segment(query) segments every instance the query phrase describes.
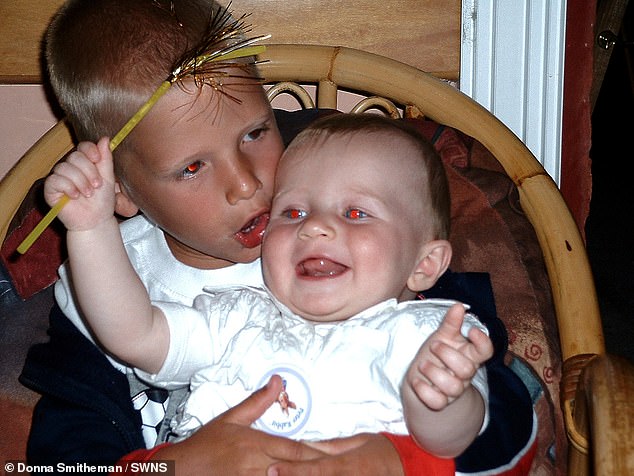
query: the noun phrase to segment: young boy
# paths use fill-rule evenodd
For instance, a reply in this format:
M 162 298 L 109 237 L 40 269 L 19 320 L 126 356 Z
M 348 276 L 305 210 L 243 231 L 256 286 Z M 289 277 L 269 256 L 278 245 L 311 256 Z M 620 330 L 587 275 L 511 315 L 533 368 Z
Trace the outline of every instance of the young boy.
M 461 455 L 483 427 L 487 396 L 486 375 L 482 363 L 492 356 L 493 348 L 480 323 L 459 304 L 451 308 L 447 301 L 406 301 L 432 286 L 447 268 L 452 255 L 448 237 L 449 194 L 443 166 L 433 147 L 402 123 L 378 115 L 334 115 L 309 127 L 292 142 L 279 163 L 270 220 L 263 245 L 262 262 L 265 285 L 270 289 L 244 288 L 197 297 L 193 307 L 171 302 L 150 302 L 150 297 L 127 258 L 114 214 L 114 178 L 109 154 L 91 159 L 78 154 L 73 162 L 82 173 L 60 169 L 45 182 L 45 197 L 52 206 L 63 193 L 78 197 L 59 214 L 68 229 L 69 262 L 79 303 L 98 341 L 121 360 L 142 370 L 141 375 L 153 384 L 182 386 L 193 381 L 193 391 L 174 429 L 183 437 L 245 398 L 276 373 L 285 380 L 283 399 L 257 422 L 270 433 L 311 440 L 348 436 L 360 431 L 409 433 L 429 452 L 445 458 Z M 93 189 L 77 188 L 76 183 L 98 184 Z
M 275 168 L 283 148 L 274 116 L 258 82 L 243 78 L 228 78 L 224 87 L 234 99 L 188 81 L 183 87 L 173 86 L 114 152 L 116 182 L 115 209 L 120 216 L 131 217 L 121 227 L 129 257 L 153 299 L 192 303 L 202 284 L 259 284 L 262 280 L 259 261 L 261 234 L 268 219 Z M 182 54 L 202 39 L 213 4 L 205 0 L 69 0 L 52 22 L 47 35 L 47 60 L 52 87 L 79 140 L 95 142 L 104 136 L 113 136 L 168 75 Z M 43 395 L 35 409 L 27 453 L 30 464 L 89 462 L 113 463 L 127 453 L 162 442 L 172 412 L 187 389 L 166 392 L 141 384 L 127 366 L 106 358 L 94 344 L 75 302 L 72 277 L 63 265 L 56 288 L 57 306 L 51 311 L 50 342 L 31 348 L 20 381 Z M 259 474 L 270 465 L 282 474 L 331 473 L 398 474 L 421 459 L 407 438 L 390 437 L 400 454 L 385 437 L 365 434 L 324 445 L 319 449 L 248 428 L 278 396 L 282 386 L 276 379 L 241 405 L 217 418 L 182 443 L 156 447 L 144 456 L 176 461 L 180 473 L 203 474 L 211 469 L 219 474 L 254 471 Z M 500 439 L 496 428 L 516 435 L 517 424 L 509 431 L 505 413 L 498 426 L 490 424 L 485 433 L 497 450 Z M 499 407 L 517 413 L 516 402 L 506 403 L 507 389 L 503 381 Z M 481 443 L 468 449 L 477 466 L 484 460 Z M 96 144 L 82 141 L 78 150 L 90 156 L 98 153 Z M 526 439 L 521 435 L 521 445 L 511 447 L 503 462 L 510 461 Z M 154 429 L 163 419 L 154 409 L 167 407 L 166 423 Z M 99 141 L 100 149 L 108 149 L 107 139 Z M 73 168 L 72 158 L 60 166 Z

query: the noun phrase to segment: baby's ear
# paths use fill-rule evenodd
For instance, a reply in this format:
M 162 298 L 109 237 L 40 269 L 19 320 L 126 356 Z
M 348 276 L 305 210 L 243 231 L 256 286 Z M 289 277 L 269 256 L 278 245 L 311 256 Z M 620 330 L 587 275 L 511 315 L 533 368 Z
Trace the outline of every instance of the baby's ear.
M 135 216 L 139 210 L 138 206 L 132 200 L 128 195 L 124 187 L 123 188 L 118 180 L 115 184 L 115 212 L 119 215 L 127 218 Z
M 449 266 L 452 256 L 452 248 L 450 243 L 446 240 L 433 240 L 424 244 L 421 249 L 417 263 L 407 282 L 407 287 L 414 292 L 424 291 L 432 287 Z

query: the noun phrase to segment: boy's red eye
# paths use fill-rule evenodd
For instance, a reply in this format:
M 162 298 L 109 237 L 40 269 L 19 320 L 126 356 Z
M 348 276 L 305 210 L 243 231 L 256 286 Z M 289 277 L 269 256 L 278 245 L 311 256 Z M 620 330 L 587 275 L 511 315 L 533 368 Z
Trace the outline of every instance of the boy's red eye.
M 197 162 L 193 162 L 185 167 L 182 173 L 183 177 L 186 178 L 191 177 L 195 175 L 199 172 L 203 165 L 204 164 L 200 161 L 195 161 Z

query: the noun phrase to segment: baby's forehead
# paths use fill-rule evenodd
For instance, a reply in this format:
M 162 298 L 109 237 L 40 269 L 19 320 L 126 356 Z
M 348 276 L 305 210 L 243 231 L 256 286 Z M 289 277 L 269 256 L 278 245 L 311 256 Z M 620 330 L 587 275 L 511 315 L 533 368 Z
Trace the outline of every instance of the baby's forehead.
M 415 181 L 424 185 L 427 176 L 425 162 L 420 149 L 406 136 L 395 134 L 389 131 L 352 131 L 336 132 L 320 130 L 316 133 L 300 136 L 285 152 L 278 166 L 278 184 L 290 175 L 294 177 L 303 176 L 307 180 L 311 180 L 310 174 L 319 174 L 322 178 L 327 174 L 345 174 L 348 178 L 373 179 L 377 175 L 386 180 L 397 180 L 405 185 L 415 186 Z
M 329 132 L 323 131 L 319 134 L 307 137 L 287 150 L 290 162 L 310 161 L 315 157 L 321 157 L 325 154 L 336 159 L 333 165 L 352 165 L 358 167 L 369 167 L 382 170 L 390 175 L 398 169 L 406 169 L 417 175 L 425 172 L 425 162 L 420 150 L 409 137 L 384 130 L 374 131 L 360 130 L 362 131 Z

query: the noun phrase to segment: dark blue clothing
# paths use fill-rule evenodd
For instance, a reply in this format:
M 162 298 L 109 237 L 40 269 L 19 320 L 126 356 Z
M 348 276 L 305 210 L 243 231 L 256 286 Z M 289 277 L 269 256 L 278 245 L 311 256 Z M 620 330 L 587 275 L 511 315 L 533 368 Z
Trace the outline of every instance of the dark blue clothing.
M 59 462 L 70 463 L 82 462 L 105 464 L 112 464 L 131 451 L 145 446 L 141 432 L 141 419 L 139 413 L 133 408 L 126 376 L 111 365 L 102 352 L 83 336 L 55 305 L 50 314 L 50 340 L 46 343 L 34 345 L 29 351 L 20 379 L 20 383 L 43 395 L 34 408 L 32 425 L 27 447 L 27 462 L 33 465 L 51 465 Z

